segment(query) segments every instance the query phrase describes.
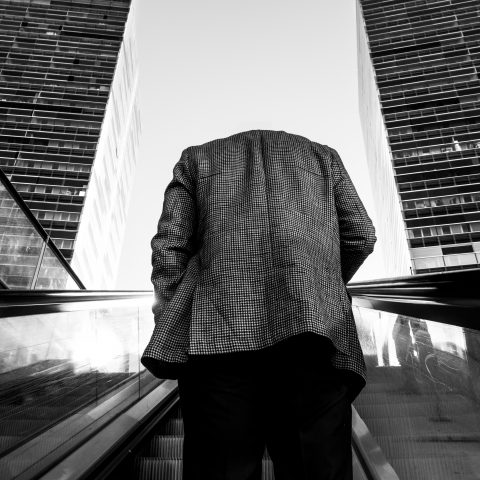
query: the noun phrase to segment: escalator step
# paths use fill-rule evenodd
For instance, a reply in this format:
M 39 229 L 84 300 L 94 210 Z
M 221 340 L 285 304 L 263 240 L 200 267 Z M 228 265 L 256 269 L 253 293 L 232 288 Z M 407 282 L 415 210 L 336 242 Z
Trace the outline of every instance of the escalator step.
M 182 460 L 164 460 L 148 457 L 140 457 L 135 460 L 134 467 L 136 474 L 135 480 L 182 480 Z M 262 465 L 262 480 L 274 480 L 273 466 L 271 460 L 263 460 Z
M 155 435 L 152 439 L 150 443 L 149 448 L 146 453 L 147 456 L 154 457 L 158 457 L 164 459 L 173 459 L 171 460 L 180 459 L 183 457 L 183 437 L 181 436 L 168 435 L 168 436 Z
M 181 406 L 176 406 L 168 413 L 169 418 L 173 418 L 180 419 L 182 418 L 182 413 L 180 407 Z
M 442 415 L 451 416 L 460 415 L 472 409 L 472 402 L 459 395 L 446 395 L 440 397 L 440 401 L 434 398 L 427 399 L 417 396 L 417 401 L 403 402 L 403 398 L 396 401 L 393 396 L 390 403 L 366 404 L 355 405 L 360 415 L 364 421 L 371 418 L 412 417 L 420 416 L 433 417 L 438 415 L 440 411 Z
M 179 418 L 169 418 L 160 428 L 158 432 L 159 434 L 168 435 L 184 435 L 184 430 L 183 419 Z
M 369 383 L 394 382 L 398 382 L 402 380 L 404 375 L 402 371 L 402 367 L 398 366 L 386 366 L 382 367 L 378 366 L 377 367 L 369 368 L 368 373 L 368 379 Z
M 262 480 L 273 480 L 275 479 L 274 475 L 273 464 L 271 460 L 267 459 L 264 458 L 262 464 Z
M 396 459 L 391 462 L 393 468 L 401 479 L 416 480 L 423 480 L 427 479 L 444 480 L 458 479 L 467 480 L 478 480 L 478 472 L 475 468 L 475 461 L 472 457 L 472 462 L 466 462 L 464 456 L 456 458 L 450 458 L 448 462 L 440 462 L 438 458 L 415 458 L 415 462 L 410 459 Z
M 145 452 L 144 455 L 148 457 L 156 457 L 160 459 L 170 459 L 174 460 L 183 458 L 183 443 L 184 439 L 183 436 L 165 435 L 156 435 L 152 437 L 149 447 Z M 270 457 L 267 450 L 265 450 L 263 459 L 270 460 Z
M 468 437 L 469 436 L 443 436 L 422 438 L 417 435 L 405 436 L 380 436 L 374 437 L 388 459 L 437 458 L 439 463 L 450 463 L 452 457 L 459 458 L 463 456 L 475 455 L 480 458 L 480 450 L 479 445 L 480 439 L 480 435 Z
M 412 381 L 406 384 L 406 380 L 402 379 L 398 381 L 380 382 L 372 382 L 367 384 L 364 390 L 365 392 L 374 393 L 382 393 L 380 392 L 393 393 L 398 392 L 413 393 L 416 391 L 426 395 L 440 393 L 442 394 L 450 392 L 442 383 L 434 383 L 430 378 L 422 378 L 415 381 Z
M 182 460 L 162 460 L 157 458 L 143 457 L 139 457 L 135 459 L 134 470 L 136 474 L 135 480 L 182 480 Z
M 407 405 L 413 403 L 423 402 L 428 403 L 435 403 L 437 397 L 433 394 L 429 394 L 421 393 L 422 394 L 408 393 L 400 390 L 397 392 L 377 392 L 379 393 L 369 392 L 366 387 L 355 400 L 353 404 L 355 408 L 359 408 L 363 405 L 375 405 L 401 403 Z M 448 394 L 448 398 L 452 398 L 452 402 L 456 400 L 453 394 Z M 462 397 L 464 402 L 466 397 Z
M 371 418 L 366 421 L 366 425 L 374 436 L 391 435 L 394 431 L 396 436 L 401 435 L 411 435 L 415 434 L 420 436 L 431 435 L 446 435 L 451 434 L 480 435 L 480 422 L 477 414 L 468 413 L 454 417 L 449 421 L 435 421 L 435 418 L 424 417 L 420 416 L 416 417 L 390 418 Z

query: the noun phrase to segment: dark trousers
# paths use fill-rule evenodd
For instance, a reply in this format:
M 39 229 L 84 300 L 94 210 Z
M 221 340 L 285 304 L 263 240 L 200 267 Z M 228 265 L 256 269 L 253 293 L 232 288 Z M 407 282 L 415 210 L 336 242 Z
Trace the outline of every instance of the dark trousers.
M 328 340 L 313 334 L 302 334 L 260 351 L 190 357 L 186 373 L 179 380 L 180 399 L 185 429 L 183 471 L 183 480 L 261 480 L 262 458 L 266 446 L 274 464 L 275 480 L 352 480 L 351 433 L 351 404 L 347 394 L 347 388 L 328 360 L 333 348 Z

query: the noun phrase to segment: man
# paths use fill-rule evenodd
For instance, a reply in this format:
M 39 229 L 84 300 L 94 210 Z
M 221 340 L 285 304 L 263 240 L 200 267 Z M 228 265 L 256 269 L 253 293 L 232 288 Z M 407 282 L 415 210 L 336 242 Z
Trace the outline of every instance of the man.
M 158 377 L 178 379 L 185 430 L 184 449 L 184 479 L 260 480 L 265 445 L 273 462 L 276 480 L 350 479 L 352 474 L 351 447 L 351 402 L 365 385 L 365 366 L 345 285 L 372 251 L 376 240 L 374 227 L 335 149 L 284 131 L 250 130 L 185 149 L 173 170 L 173 179 L 167 187 L 157 233 L 152 240 L 152 278 L 156 300 L 153 309 L 156 326 L 141 362 Z

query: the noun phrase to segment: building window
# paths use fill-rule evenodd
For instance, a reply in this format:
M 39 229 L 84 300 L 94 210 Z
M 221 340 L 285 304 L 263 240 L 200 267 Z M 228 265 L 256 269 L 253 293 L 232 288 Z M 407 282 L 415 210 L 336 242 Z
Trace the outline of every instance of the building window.
M 437 257 L 429 257 L 413 259 L 414 266 L 417 270 L 421 269 L 440 268 L 445 266 L 445 264 L 443 260 L 443 256 L 439 256 Z
M 476 257 L 474 253 L 464 253 L 466 254 L 451 255 L 447 255 L 443 258 L 445 258 L 445 264 L 448 266 L 453 266 L 470 265 L 478 263 Z

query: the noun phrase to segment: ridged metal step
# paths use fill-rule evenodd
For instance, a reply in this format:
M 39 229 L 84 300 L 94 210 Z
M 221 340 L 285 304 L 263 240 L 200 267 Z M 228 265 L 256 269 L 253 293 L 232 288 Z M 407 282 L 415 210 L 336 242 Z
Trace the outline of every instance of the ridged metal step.
M 169 418 L 166 423 L 161 426 L 158 433 L 164 435 L 175 435 L 180 436 L 184 434 L 184 429 L 183 420 L 180 418 Z
M 408 391 L 405 388 L 404 379 L 395 380 L 395 381 L 371 383 L 367 385 L 362 393 L 384 393 L 388 394 L 398 392 Z M 435 394 L 435 388 L 442 393 L 446 390 L 440 383 L 434 383 L 434 380 L 425 379 L 420 382 L 411 384 L 407 387 L 410 391 L 406 393 L 414 394 L 414 388 L 423 395 Z
M 150 457 L 139 457 L 135 459 L 134 468 L 136 476 L 131 480 L 182 480 L 182 468 L 183 470 L 182 460 L 163 459 Z M 274 480 L 273 465 L 270 460 L 264 459 L 262 462 L 262 480 Z
M 472 403 L 467 399 L 459 395 L 442 395 L 438 398 L 431 397 L 428 402 L 425 398 L 417 396 L 408 403 L 403 402 L 404 396 L 396 398 L 392 395 L 390 403 L 370 404 L 361 404 L 355 403 L 357 410 L 364 421 L 371 418 L 380 418 L 403 417 L 408 416 L 412 417 L 421 416 L 430 417 L 438 415 L 439 409 L 443 415 L 451 416 L 460 415 L 466 411 L 471 411 L 472 407 Z
M 354 404 L 355 407 L 363 405 L 372 405 L 391 404 L 397 402 L 404 404 L 418 403 L 419 401 L 427 403 L 435 403 L 436 394 L 427 394 L 423 393 L 419 394 L 411 393 L 407 393 L 402 391 L 392 392 L 376 392 L 378 393 L 371 392 L 366 389 L 362 391 L 359 396 L 355 399 Z
M 455 416 L 449 421 L 437 421 L 433 418 L 421 417 L 385 418 L 370 418 L 366 423 L 371 432 L 374 436 L 385 435 L 426 435 L 459 433 L 472 434 L 480 434 L 480 422 L 477 414 L 469 413 L 460 416 Z
M 387 435 L 383 436 L 376 436 L 375 438 L 388 459 L 399 459 L 426 458 L 437 458 L 438 463 L 450 463 L 452 457 L 459 458 L 463 456 L 465 458 L 475 454 L 480 462 L 480 457 L 478 457 L 478 444 L 480 441 L 480 435 L 472 435 L 466 436 L 456 435 L 423 436 L 416 435 L 406 436 L 396 436 Z
M 148 457 L 137 457 L 134 462 L 135 477 L 131 480 L 182 480 L 182 473 L 183 469 L 182 460 L 179 459 L 175 460 L 171 460 Z
M 143 456 L 148 457 L 156 457 L 164 459 L 183 459 L 183 443 L 184 439 L 183 436 L 177 435 L 154 435 L 152 438 L 148 446 L 144 451 Z M 267 450 L 265 450 L 263 458 L 269 461 L 270 457 Z
M 182 474 L 184 431 L 184 426 L 180 408 L 177 406 L 170 411 L 167 419 L 158 426 L 155 433 L 151 438 L 149 443 L 135 457 L 133 465 L 134 476 L 134 480 L 181 480 Z M 273 469 L 273 465 L 267 451 L 265 449 L 262 465 L 262 480 L 274 480 Z
M 170 459 L 174 460 L 183 458 L 183 436 L 171 435 L 155 435 L 151 440 L 148 448 L 144 455 L 148 457 L 158 457 L 164 459 Z
M 415 458 L 415 463 L 410 459 L 405 458 L 399 459 L 392 459 L 391 464 L 397 473 L 400 479 L 420 479 L 425 480 L 446 479 L 479 480 L 478 472 L 471 469 L 463 456 L 449 458 L 449 462 L 440 462 L 437 457 L 429 458 Z

